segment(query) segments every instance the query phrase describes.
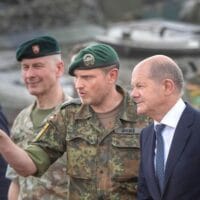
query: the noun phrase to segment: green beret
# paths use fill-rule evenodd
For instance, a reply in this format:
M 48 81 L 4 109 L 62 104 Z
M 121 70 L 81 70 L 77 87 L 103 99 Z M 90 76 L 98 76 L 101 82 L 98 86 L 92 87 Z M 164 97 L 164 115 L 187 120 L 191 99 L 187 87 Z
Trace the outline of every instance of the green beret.
M 17 48 L 16 53 L 16 57 L 17 61 L 20 61 L 25 58 L 31 59 L 32 58 L 36 58 L 50 55 L 59 54 L 61 53 L 61 51 L 57 41 L 53 38 L 49 36 L 41 36 L 25 42 L 23 43 Z
M 74 76 L 74 70 L 79 69 L 83 70 L 88 69 L 100 68 L 107 67 L 112 65 L 116 65 L 117 68 L 119 68 L 119 60 L 118 56 L 116 52 L 111 46 L 104 44 L 100 43 L 96 43 L 88 46 L 79 51 L 69 66 L 69 71 L 68 71 L 70 75 Z

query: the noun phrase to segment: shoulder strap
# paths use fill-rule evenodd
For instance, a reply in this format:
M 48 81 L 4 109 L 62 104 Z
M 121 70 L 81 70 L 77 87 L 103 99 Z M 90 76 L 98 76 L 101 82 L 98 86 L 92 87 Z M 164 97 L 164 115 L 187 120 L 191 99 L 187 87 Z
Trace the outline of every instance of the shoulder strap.
M 75 104 L 80 105 L 81 104 L 81 100 L 78 98 L 73 98 L 75 99 L 71 99 L 66 101 L 61 104 L 60 109 L 63 109 L 69 105 Z

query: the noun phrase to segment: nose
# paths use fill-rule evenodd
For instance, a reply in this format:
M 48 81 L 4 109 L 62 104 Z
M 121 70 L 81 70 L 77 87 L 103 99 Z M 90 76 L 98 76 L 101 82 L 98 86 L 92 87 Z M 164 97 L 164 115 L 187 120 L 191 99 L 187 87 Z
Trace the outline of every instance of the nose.
M 27 78 L 33 77 L 35 73 L 33 67 L 32 69 L 31 67 L 23 71 L 24 76 Z
M 130 95 L 133 99 L 134 94 L 134 90 L 133 87 L 130 91 Z
M 130 94 L 130 95 L 133 99 L 138 97 L 139 95 L 139 94 L 136 88 L 135 87 L 131 89 Z
M 76 77 L 74 81 L 75 87 L 77 89 L 79 89 L 83 87 L 83 83 L 81 79 Z

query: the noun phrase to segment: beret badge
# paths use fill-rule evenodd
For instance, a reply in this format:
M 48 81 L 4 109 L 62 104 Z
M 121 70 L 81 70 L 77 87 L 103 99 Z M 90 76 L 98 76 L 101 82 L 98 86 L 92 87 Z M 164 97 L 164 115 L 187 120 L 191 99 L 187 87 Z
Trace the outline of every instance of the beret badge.
M 32 50 L 34 54 L 38 54 L 40 52 L 40 48 L 39 45 L 33 45 L 32 48 Z
M 100 43 L 94 43 L 96 44 L 91 44 L 80 50 L 76 55 L 73 61 L 72 60 L 69 66 L 69 70 L 68 73 L 73 76 L 75 76 L 74 71 L 77 69 L 84 70 L 88 70 L 98 68 L 102 68 L 114 65 L 117 67 L 115 68 L 119 68 L 119 58 L 117 52 L 110 46 L 106 44 Z
M 83 61 L 85 66 L 90 67 L 88 66 L 93 66 L 95 63 L 95 57 L 91 54 L 85 54 L 83 57 Z

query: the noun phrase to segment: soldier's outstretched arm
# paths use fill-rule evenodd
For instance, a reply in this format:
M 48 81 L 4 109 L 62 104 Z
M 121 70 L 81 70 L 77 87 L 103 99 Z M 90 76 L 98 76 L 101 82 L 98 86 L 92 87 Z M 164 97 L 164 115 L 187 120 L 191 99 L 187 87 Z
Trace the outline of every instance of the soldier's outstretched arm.
M 10 165 L 10 166 L 16 170 L 16 172 L 22 176 L 27 176 L 32 175 L 36 173 L 37 169 L 34 163 L 27 153 L 21 148 L 16 145 L 3 130 L 0 129 L 0 153 L 4 158 Z

